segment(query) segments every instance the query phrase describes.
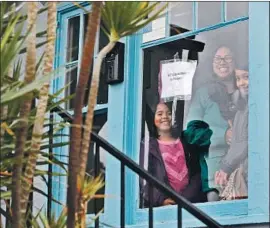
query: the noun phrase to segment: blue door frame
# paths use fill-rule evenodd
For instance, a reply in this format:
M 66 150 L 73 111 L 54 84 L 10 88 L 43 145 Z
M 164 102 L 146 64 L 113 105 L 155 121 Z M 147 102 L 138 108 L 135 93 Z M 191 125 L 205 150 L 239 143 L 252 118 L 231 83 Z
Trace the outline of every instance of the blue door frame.
M 249 102 L 249 198 L 244 200 L 198 204 L 198 207 L 223 224 L 234 224 L 257 223 L 269 222 L 269 181 L 269 2 L 249 2 L 249 72 L 250 70 Z M 144 44 L 141 43 L 142 37 L 140 32 L 122 40 L 125 44 L 125 79 L 123 83 L 109 86 L 108 117 L 108 141 L 121 150 L 137 162 L 140 142 L 142 95 L 142 66 L 143 62 L 142 57 L 143 49 L 148 47 L 157 45 L 179 39 L 212 29 L 216 29 L 220 27 L 229 25 L 248 18 L 241 18 L 227 22 L 225 22 L 225 7 L 223 3 L 221 19 L 220 24 L 201 29 L 197 29 L 196 19 L 193 25 L 194 31 L 162 39 Z M 109 197 L 105 199 L 105 209 L 102 218 L 107 224 L 119 226 L 120 222 L 120 163 L 108 155 L 106 159 L 106 193 Z M 145 227 L 148 217 L 146 210 L 142 209 L 138 209 L 138 177 L 128 171 L 126 175 L 126 222 L 133 227 Z M 155 209 L 154 215 L 157 227 L 174 227 L 176 224 L 176 208 L 172 206 Z M 184 226 L 194 227 L 202 224 L 185 211 L 183 212 Z M 54 195 L 65 197 L 59 185 L 54 190 Z M 59 88 L 60 84 L 56 82 L 53 89 Z M 197 6 L 194 2 L 194 12 L 197 12 Z

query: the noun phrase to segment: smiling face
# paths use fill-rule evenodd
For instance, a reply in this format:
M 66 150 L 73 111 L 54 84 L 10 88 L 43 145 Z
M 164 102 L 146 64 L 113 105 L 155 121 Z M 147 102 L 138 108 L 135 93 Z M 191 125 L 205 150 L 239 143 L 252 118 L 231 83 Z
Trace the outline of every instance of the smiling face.
M 218 49 L 214 57 L 213 62 L 213 70 L 214 72 L 219 78 L 224 79 L 225 79 L 231 76 L 233 72 L 234 68 L 234 62 L 233 55 L 229 48 L 225 47 L 222 47 Z
M 171 126 L 172 116 L 171 112 L 166 104 L 158 104 L 157 107 L 155 114 L 155 125 L 157 128 L 158 132 L 169 132 L 171 130 Z
M 249 82 L 248 77 L 249 79 L 249 75 L 248 71 L 244 70 L 236 69 L 235 72 L 236 80 L 236 84 L 240 92 L 241 96 L 245 98 L 246 96 L 247 98 L 248 92 Z

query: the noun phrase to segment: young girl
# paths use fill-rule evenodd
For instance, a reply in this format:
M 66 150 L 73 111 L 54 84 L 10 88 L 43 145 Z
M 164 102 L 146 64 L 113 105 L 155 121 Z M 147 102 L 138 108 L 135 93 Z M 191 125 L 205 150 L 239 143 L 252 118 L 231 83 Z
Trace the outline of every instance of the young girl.
M 207 199 L 202 191 L 201 175 L 200 160 L 199 160 L 201 151 L 207 151 L 210 144 L 210 139 L 212 132 L 209 128 L 208 124 L 202 121 L 192 121 L 188 126 L 187 130 L 182 133 L 180 137 L 173 137 L 171 121 L 172 120 L 171 111 L 165 103 L 159 103 L 156 108 L 154 119 L 154 127 L 156 130 L 153 136 L 149 140 L 148 167 L 148 171 L 159 180 L 169 186 L 188 200 L 194 203 L 197 202 L 203 202 Z M 154 206 L 158 206 L 175 204 L 175 202 L 161 192 L 154 188 L 153 187 L 152 204 Z M 144 201 L 143 206 L 147 206 L 149 202 L 148 193 L 149 184 L 143 185 L 142 180 L 140 180 L 141 193 Z M 145 144 L 144 140 L 141 144 L 140 165 L 144 167 L 145 149 Z
M 244 173 L 244 177 L 247 185 L 247 173 L 248 169 L 247 165 L 248 157 L 248 99 L 249 77 L 248 67 L 241 69 L 236 69 L 235 72 L 236 82 L 238 89 L 234 94 L 234 103 L 236 104 L 237 110 L 232 126 L 232 136 L 233 136 L 230 140 L 230 147 L 227 153 L 221 161 L 220 166 L 220 170 L 216 172 L 215 179 L 216 183 L 222 187 L 226 186 L 230 175 L 238 168 L 242 165 Z

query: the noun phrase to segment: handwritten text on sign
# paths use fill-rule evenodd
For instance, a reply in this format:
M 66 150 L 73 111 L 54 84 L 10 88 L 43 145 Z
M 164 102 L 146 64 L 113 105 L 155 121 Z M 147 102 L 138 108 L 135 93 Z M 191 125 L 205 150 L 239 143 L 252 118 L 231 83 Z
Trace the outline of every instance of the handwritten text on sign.
M 168 62 L 162 63 L 161 72 L 162 87 L 161 96 L 162 99 L 171 99 L 175 97 L 179 97 L 177 98 L 182 99 L 189 97 L 191 97 L 192 89 L 192 80 L 195 73 L 197 62 L 198 61 L 188 61 L 190 62 L 182 61 L 176 61 L 172 62 Z

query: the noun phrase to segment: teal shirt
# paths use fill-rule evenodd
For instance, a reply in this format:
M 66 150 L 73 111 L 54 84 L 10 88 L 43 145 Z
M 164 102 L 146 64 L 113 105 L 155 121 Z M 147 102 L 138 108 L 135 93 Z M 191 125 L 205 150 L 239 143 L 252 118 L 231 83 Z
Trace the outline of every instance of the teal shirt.
M 208 154 L 201 154 L 201 158 L 200 161 L 201 167 L 202 187 L 204 192 L 207 192 L 213 189 L 218 189 L 218 186 L 215 185 L 214 180 L 215 172 L 219 170 L 220 166 L 220 162 L 223 157 L 228 150 L 228 146 L 225 140 L 225 135 L 226 131 L 229 126 L 227 121 L 223 118 L 220 112 L 218 104 L 210 99 L 207 88 L 203 87 L 197 90 L 192 100 L 186 120 L 186 126 L 190 121 L 195 120 L 201 120 L 207 123 L 209 127 L 213 132 L 212 136 L 210 140 L 211 142 Z
M 219 107 L 217 103 L 212 101 L 210 98 L 206 86 L 197 90 L 192 100 L 186 120 L 186 125 L 193 120 L 201 120 L 207 123 L 213 132 L 211 139 L 211 144 L 209 150 L 209 155 L 206 157 L 216 157 L 223 156 L 226 152 L 228 148 L 225 139 L 225 133 L 228 127 L 228 123 L 222 116 L 219 110 Z

